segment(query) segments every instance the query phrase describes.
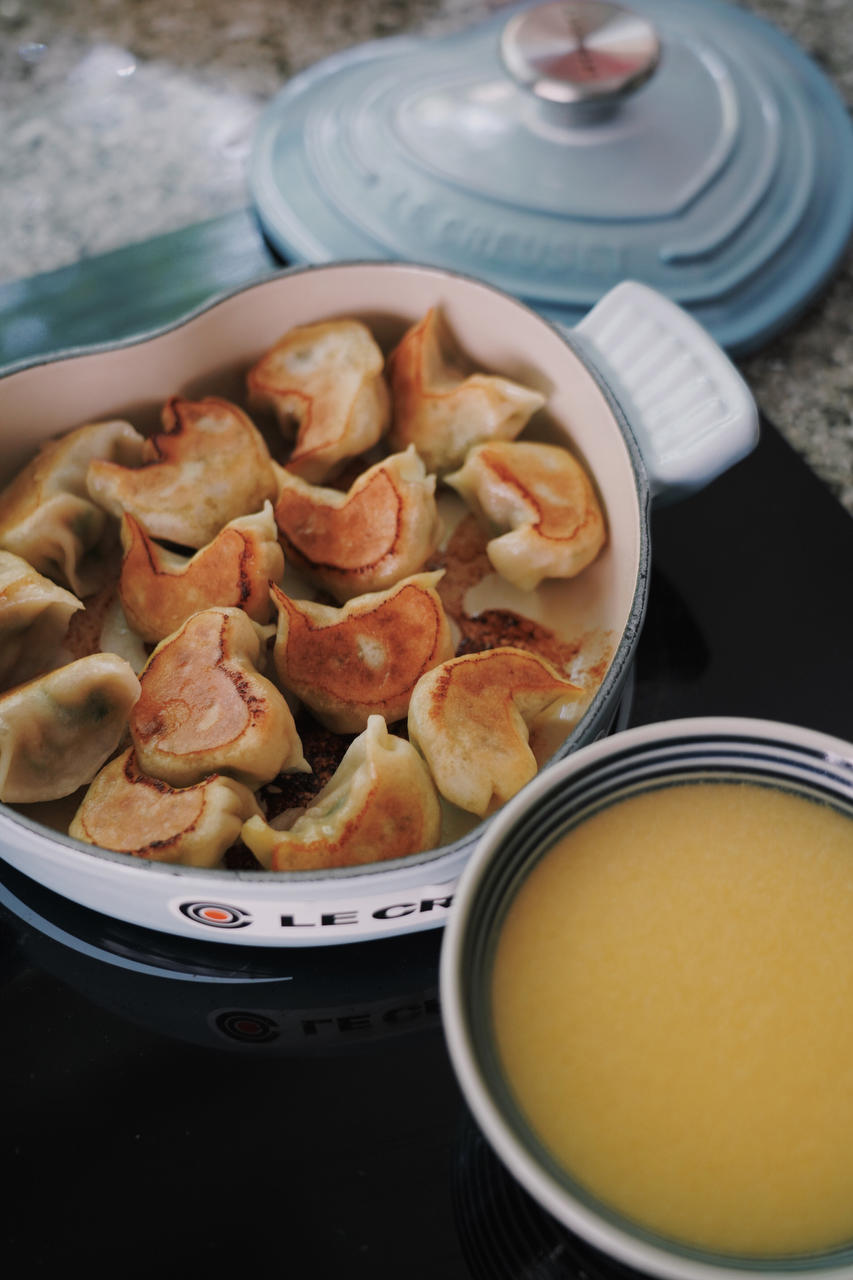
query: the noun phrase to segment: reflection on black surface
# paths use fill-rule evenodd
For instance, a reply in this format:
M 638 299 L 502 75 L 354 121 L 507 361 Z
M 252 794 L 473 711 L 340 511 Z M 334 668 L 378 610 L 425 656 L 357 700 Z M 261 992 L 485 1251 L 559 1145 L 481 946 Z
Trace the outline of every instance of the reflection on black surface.
M 454 1216 L 463 1253 L 474 1280 L 589 1280 L 636 1280 L 638 1273 L 604 1255 L 573 1235 L 535 1202 L 502 1165 L 469 1115 L 464 1116 L 455 1153 L 452 1184 Z
M 763 421 L 761 441 L 754 452 L 688 500 L 653 512 L 650 531 L 655 573 L 647 618 L 638 649 L 637 670 L 639 691 L 633 723 L 696 715 L 738 715 L 780 720 L 834 734 L 846 740 L 853 738 L 853 685 L 849 677 L 853 612 L 853 520 L 772 426 Z M 666 635 L 661 610 L 679 629 L 678 609 L 700 636 L 708 658 L 701 670 L 676 669 L 671 680 L 662 667 L 659 680 L 646 681 L 646 674 L 659 666 L 658 647 L 678 660 L 676 637 Z M 680 603 L 675 615 L 670 608 L 674 595 Z M 668 585 L 655 596 L 654 583 Z
M 0 952 L 16 970 L 28 963 L 54 975 L 107 1010 L 161 1034 L 211 1048 L 280 1055 L 345 1051 L 369 1042 L 440 1026 L 437 970 L 441 931 L 432 930 L 339 948 L 259 948 L 196 942 L 119 922 L 72 903 L 3 864 L 0 873 Z
M 345 1276 L 352 1280 L 469 1280 L 448 1210 L 448 1165 L 460 1096 L 446 1056 L 437 1003 L 438 930 L 343 947 L 277 949 L 274 956 L 239 947 L 202 948 L 197 976 L 170 964 L 168 937 L 151 954 L 145 934 L 64 902 L 16 872 L 0 864 L 0 994 L 5 1021 L 0 1093 L 17 1098 L 4 1117 L 4 1149 L 14 1153 L 15 1177 L 4 1204 L 3 1258 L 10 1275 L 55 1276 L 76 1268 L 92 1276 L 120 1270 L 124 1277 L 216 1273 L 224 1266 L 271 1265 L 299 1278 Z

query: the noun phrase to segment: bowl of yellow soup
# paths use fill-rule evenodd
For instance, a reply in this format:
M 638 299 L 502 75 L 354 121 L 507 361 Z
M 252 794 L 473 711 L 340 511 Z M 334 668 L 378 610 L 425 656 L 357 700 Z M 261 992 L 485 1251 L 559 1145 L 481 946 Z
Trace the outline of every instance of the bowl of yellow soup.
M 473 1117 L 506 1167 L 549 1213 L 590 1244 L 647 1274 L 689 1280 L 719 1275 L 853 1275 L 853 745 L 814 731 L 765 720 L 714 717 L 679 720 L 625 731 L 594 743 L 544 771 L 502 810 L 482 838 L 461 879 L 442 947 L 440 994 L 450 1057 Z

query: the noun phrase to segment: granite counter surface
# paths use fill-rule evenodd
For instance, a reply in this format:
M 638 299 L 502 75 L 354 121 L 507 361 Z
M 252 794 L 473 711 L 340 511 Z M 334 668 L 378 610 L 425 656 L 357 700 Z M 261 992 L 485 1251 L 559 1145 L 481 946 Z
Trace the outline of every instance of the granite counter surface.
M 59 0 L 0 0 L 0 282 L 43 272 L 247 205 L 245 167 L 258 114 L 289 76 L 338 49 L 402 32 L 441 32 L 472 23 L 503 5 L 493 0 L 271 0 Z M 853 251 L 848 251 L 828 287 L 785 333 L 739 364 L 763 410 L 853 515 Z M 795 38 L 831 79 L 849 108 L 853 106 L 853 4 L 848 0 L 751 0 L 744 5 Z

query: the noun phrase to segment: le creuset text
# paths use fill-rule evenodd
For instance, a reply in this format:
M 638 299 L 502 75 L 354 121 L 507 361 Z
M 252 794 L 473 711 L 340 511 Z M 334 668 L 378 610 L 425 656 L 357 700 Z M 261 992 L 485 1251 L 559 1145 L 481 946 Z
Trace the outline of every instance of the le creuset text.
M 434 912 L 442 913 L 448 911 L 453 901 L 452 893 L 423 897 L 413 902 L 402 902 L 380 905 L 369 911 L 355 907 L 341 908 L 314 913 L 310 906 L 303 905 L 297 910 L 278 914 L 278 927 L 284 930 L 351 928 L 370 920 L 392 924 L 402 918 Z M 181 914 L 197 923 L 214 928 L 232 929 L 249 927 L 256 922 L 252 912 L 223 903 L 191 901 L 181 903 L 178 908 Z

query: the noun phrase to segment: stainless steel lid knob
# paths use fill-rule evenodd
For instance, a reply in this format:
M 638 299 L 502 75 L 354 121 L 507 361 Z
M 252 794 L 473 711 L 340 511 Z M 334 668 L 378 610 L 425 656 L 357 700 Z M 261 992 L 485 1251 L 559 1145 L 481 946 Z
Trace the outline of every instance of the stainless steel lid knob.
M 609 113 L 651 77 L 660 59 L 660 43 L 654 27 L 647 20 L 623 6 L 606 0 L 552 0 L 519 13 L 508 22 L 501 35 L 501 53 L 507 69 L 514 79 L 552 109 L 561 107 L 565 116 L 577 122 Z

